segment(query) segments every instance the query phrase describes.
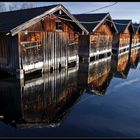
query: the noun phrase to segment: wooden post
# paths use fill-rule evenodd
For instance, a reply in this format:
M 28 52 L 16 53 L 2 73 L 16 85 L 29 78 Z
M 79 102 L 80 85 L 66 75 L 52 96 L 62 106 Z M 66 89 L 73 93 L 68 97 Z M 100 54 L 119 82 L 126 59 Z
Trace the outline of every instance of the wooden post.
M 90 35 L 80 35 L 79 38 L 79 46 L 78 53 L 79 57 L 80 57 L 85 61 L 88 63 L 89 63 L 89 61 L 90 57 L 89 59 L 90 53 Z
M 129 56 L 128 60 L 130 60 L 131 54 L 132 41 L 132 39 L 134 36 L 135 35 L 131 33 L 130 36 L 130 43 L 129 52 Z
M 24 79 L 24 72 L 22 64 L 22 55 L 21 57 L 22 53 L 21 50 L 20 46 L 21 48 L 20 41 L 20 31 L 18 34 L 18 46 L 19 60 L 19 69 L 16 70 L 16 78 L 19 79 Z

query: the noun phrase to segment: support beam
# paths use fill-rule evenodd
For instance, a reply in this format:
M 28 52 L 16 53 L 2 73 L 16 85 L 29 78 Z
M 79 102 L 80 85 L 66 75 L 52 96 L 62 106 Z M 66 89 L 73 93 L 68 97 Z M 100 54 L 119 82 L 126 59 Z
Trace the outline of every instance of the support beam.
M 17 69 L 16 72 L 16 78 L 19 79 L 24 79 L 24 76 L 25 74 L 23 69 Z

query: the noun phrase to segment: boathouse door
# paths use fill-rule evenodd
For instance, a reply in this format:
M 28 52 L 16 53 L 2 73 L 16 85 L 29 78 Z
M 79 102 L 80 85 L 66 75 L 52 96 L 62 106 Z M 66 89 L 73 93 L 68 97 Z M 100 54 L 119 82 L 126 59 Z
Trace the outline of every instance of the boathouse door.
M 68 38 L 68 34 L 63 32 L 44 32 L 43 42 L 44 50 L 44 70 L 48 70 L 46 71 L 53 69 L 59 69 L 60 67 L 63 68 L 61 67 L 66 67 L 67 63 L 67 52 Z

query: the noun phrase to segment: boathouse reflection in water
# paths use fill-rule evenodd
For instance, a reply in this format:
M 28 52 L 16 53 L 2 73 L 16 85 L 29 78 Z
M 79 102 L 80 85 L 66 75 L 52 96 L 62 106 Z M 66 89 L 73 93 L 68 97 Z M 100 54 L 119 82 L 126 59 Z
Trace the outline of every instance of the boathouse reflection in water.
M 122 54 L 118 56 L 113 55 L 102 59 L 91 62 L 89 64 L 81 63 L 80 62 L 79 67 L 75 67 L 70 69 L 64 69 L 60 71 L 55 71 L 52 73 L 46 73 L 41 76 L 35 77 L 22 81 L 10 78 L 8 79 L 0 79 L 0 118 L 4 123 L 9 124 L 17 128 L 29 128 L 34 127 L 38 128 L 47 127 L 59 127 L 62 123 L 68 116 L 71 111 L 72 107 L 73 107 L 79 102 L 80 98 L 83 94 L 88 93 L 101 96 L 106 95 L 107 89 L 113 77 L 123 78 L 127 78 L 130 68 L 136 68 L 139 60 L 139 49 L 134 49 L 136 50 L 131 50 L 131 55 L 130 59 L 128 53 Z

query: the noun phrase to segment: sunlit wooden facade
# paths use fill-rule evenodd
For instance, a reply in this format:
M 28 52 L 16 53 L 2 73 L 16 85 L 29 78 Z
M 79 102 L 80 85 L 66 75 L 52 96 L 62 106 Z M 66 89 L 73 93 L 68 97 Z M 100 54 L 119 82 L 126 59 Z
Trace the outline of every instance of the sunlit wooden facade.
M 116 34 L 117 32 L 117 30 L 115 25 L 113 22 L 111 17 L 109 13 L 105 13 L 101 14 L 84 14 L 74 15 L 78 20 L 82 22 L 83 21 L 88 23 L 82 23 L 85 28 L 89 31 L 89 34 L 87 35 L 80 35 L 79 42 L 79 57 L 81 61 L 85 61 L 90 62 L 107 56 L 111 55 L 112 48 L 112 44 L 113 34 Z
M 0 49 L 0 68 L 6 71 L 11 74 L 15 74 L 19 73 L 19 78 L 23 78 L 23 75 L 37 70 L 41 70 L 44 72 L 53 69 L 67 68 L 69 64 L 74 62 L 76 66 L 79 60 L 78 53 L 78 35 L 87 33 L 87 30 L 83 26 L 83 25 L 78 22 L 71 22 L 68 20 L 76 20 L 68 11 L 66 8 L 61 5 L 52 5 L 50 6 L 42 7 L 29 9 L 21 10 L 10 12 L 5 12 L 0 14 L 0 18 L 5 20 L 0 23 Z M 11 23 L 7 23 L 10 19 Z M 63 17 L 64 19 L 60 18 Z

